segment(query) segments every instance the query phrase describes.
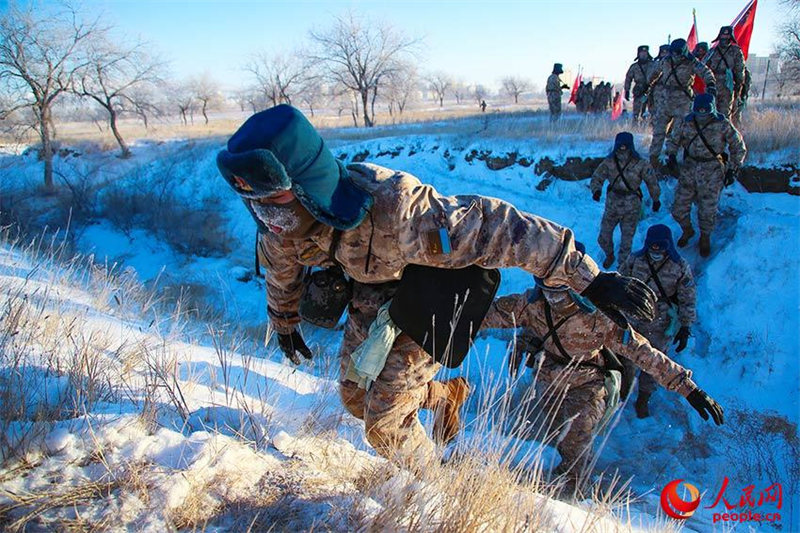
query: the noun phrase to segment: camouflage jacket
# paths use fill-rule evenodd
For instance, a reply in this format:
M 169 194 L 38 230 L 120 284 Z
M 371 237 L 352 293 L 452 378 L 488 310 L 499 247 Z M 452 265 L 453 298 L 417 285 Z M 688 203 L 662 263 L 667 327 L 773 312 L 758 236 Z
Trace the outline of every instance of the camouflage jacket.
M 656 274 L 663 290 L 663 294 L 649 266 L 650 261 L 646 253 L 638 256 L 631 254 L 625 262 L 619 267 L 619 272 L 624 275 L 634 277 L 644 282 L 654 291 L 658 298 L 658 302 L 654 322 L 664 322 L 664 330 L 669 324 L 669 307 L 676 304 L 678 319 L 682 326 L 690 326 L 696 321 L 696 287 L 690 265 L 682 257 L 678 263 L 667 257 L 659 264 L 652 264 L 652 269 Z
M 605 180 L 609 181 L 609 190 L 620 196 L 627 196 L 634 194 L 641 199 L 641 183 L 645 183 L 651 198 L 655 201 L 659 200 L 660 194 L 660 187 L 656 176 L 648 162 L 640 158 L 630 158 L 627 163 L 619 162 L 622 169 L 622 177 L 617 167 L 613 154 L 603 160 L 592 175 L 590 186 L 593 193 L 601 192 Z
M 727 48 L 723 49 L 718 45 L 710 50 L 703 62 L 714 74 L 720 86 L 726 86 L 727 69 L 731 71 L 733 87 L 727 87 L 736 94 L 739 92 L 744 82 L 745 72 L 745 62 L 742 49 L 737 44 L 731 43 Z
M 561 94 L 563 82 L 561 80 L 559 75 L 555 74 L 551 74 L 548 78 L 546 84 L 546 93 L 556 93 Z
M 658 383 L 668 389 L 686 396 L 698 387 L 691 379 L 692 373 L 652 346 L 647 339 L 630 327 L 625 331 L 599 311 L 589 313 L 572 306 L 568 311 L 566 319 L 556 332 L 559 341 L 572 360 L 604 366 L 604 360 L 600 350 L 604 346 L 630 361 L 655 378 Z M 515 294 L 498 298 L 492 305 L 481 329 L 498 328 L 522 328 L 540 339 L 548 336 L 542 347 L 550 364 L 564 359 L 550 332 L 545 315 L 546 303 L 543 297 L 531 298 L 534 293 L 530 291 L 523 294 Z M 554 327 L 566 317 L 551 309 Z
M 635 83 L 633 93 L 633 97 L 640 97 L 647 91 L 648 87 L 649 74 L 652 68 L 652 63 L 654 62 L 648 60 L 644 62 L 637 61 L 630 65 L 625 77 L 624 86 L 624 91 L 627 93 L 631 88 L 632 83 Z
M 511 205 L 498 199 L 474 195 L 444 196 L 412 175 L 369 164 L 348 165 L 352 180 L 373 195 L 374 204 L 366 219 L 356 228 L 341 232 L 333 254 L 346 273 L 358 282 L 370 284 L 382 283 L 400 279 L 405 265 L 414 264 L 453 269 L 476 265 L 487 268 L 519 267 L 555 285 L 566 284 L 581 292 L 590 284 L 600 270 L 589 256 L 576 250 L 572 231 L 545 219 L 519 211 Z M 288 240 L 271 233 L 261 235 L 259 243 L 259 259 L 264 268 L 267 287 L 268 313 L 273 326 L 280 333 L 290 332 L 299 321 L 298 308 L 302 290 L 303 266 L 332 266 L 333 262 L 330 256 L 334 239 L 334 229 L 325 225 L 320 232 L 306 239 Z
M 746 146 L 740 133 L 730 121 L 720 114 L 705 124 L 695 121 L 691 113 L 680 123 L 677 135 L 668 136 L 666 144 L 666 153 L 670 155 L 677 154 L 679 148 L 684 148 L 684 157 L 697 161 L 707 161 L 715 159 L 715 154 L 729 153 L 728 168 L 737 169 L 742 165 L 747 154 Z M 698 132 L 699 127 L 714 153 L 706 146 Z
M 692 87 L 696 76 L 701 76 L 706 85 L 715 85 L 715 77 L 711 70 L 694 57 L 684 57 L 676 61 L 673 57 L 669 57 L 659 61 L 657 66 L 650 75 L 649 82 L 651 86 L 658 84 L 668 94 L 679 92 L 689 99 L 693 99 Z

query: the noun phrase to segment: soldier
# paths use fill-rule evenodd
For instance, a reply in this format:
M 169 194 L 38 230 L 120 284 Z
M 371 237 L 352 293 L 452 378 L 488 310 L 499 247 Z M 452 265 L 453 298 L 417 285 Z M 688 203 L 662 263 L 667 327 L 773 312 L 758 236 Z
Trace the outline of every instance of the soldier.
M 704 62 L 711 70 L 718 81 L 716 97 L 717 110 L 727 118 L 730 118 L 740 94 L 745 79 L 745 62 L 743 52 L 733 36 L 733 26 L 723 26 L 714 42 L 718 44 L 708 53 Z
M 673 345 L 677 344 L 676 352 L 681 352 L 686 348 L 692 325 L 696 319 L 696 288 L 690 265 L 678 253 L 675 247 L 671 230 L 666 225 L 652 225 L 648 230 L 643 248 L 631 254 L 619 269 L 620 273 L 637 278 L 648 284 L 658 296 L 656 318 L 651 322 L 633 321 L 633 327 L 645 337 L 653 347 L 664 353 L 668 352 L 671 340 Z M 648 402 L 657 385 L 656 380 L 645 372 L 641 372 L 638 384 L 638 395 L 634 406 L 639 419 L 649 417 Z M 669 339 L 672 330 L 673 312 L 677 315 L 676 319 L 680 326 L 674 339 Z
M 624 93 L 626 102 L 631 100 L 631 87 L 633 83 L 633 121 L 635 125 L 643 115 L 646 109 L 647 93 L 649 88 L 648 75 L 652 65 L 653 59 L 649 52 L 649 45 L 642 45 L 638 47 L 636 60 L 629 68 L 626 74 L 624 84 Z
M 707 42 L 698 42 L 692 51 L 692 53 L 696 58 L 702 62 L 708 53 L 709 51 L 709 46 Z
M 651 116 L 651 121 L 655 121 L 655 117 L 664 106 L 664 92 L 659 84 L 650 87 L 647 93 L 647 107 Z M 662 61 L 669 57 L 670 51 L 669 44 L 659 46 L 659 54 L 651 64 L 648 74 L 648 84 L 651 75 L 658 70 Z
M 555 63 L 553 69 L 552 74 L 548 77 L 546 85 L 546 92 L 549 108 L 551 121 L 554 122 L 560 118 L 561 110 L 561 100 L 562 90 L 569 89 L 568 85 L 564 84 L 560 78 L 560 74 L 563 74 L 563 68 L 561 63 Z
M 660 109 L 653 123 L 653 133 L 649 153 L 651 165 L 657 170 L 661 169 L 659 158 L 668 129 L 679 123 L 691 109 L 693 95 L 692 88 L 695 76 L 701 76 L 706 85 L 706 91 L 712 94 L 716 92 L 714 75 L 709 69 L 690 54 L 684 39 L 676 39 L 670 45 L 670 56 L 660 62 L 658 66 L 651 75 L 649 81 L 651 88 L 657 84 L 663 89 L 663 105 Z M 674 134 L 673 130 L 670 135 Z
M 515 422 L 516 428 L 524 428 L 520 437 L 541 439 L 548 443 L 556 440 L 555 446 L 563 459 L 554 472 L 566 475 L 568 482 L 580 482 L 588 472 L 586 466 L 592 464 L 592 441 L 607 408 L 615 409 L 615 399 L 608 398 L 605 380 L 607 371 L 620 368 L 614 354 L 618 354 L 653 377 L 660 385 L 685 397 L 706 421 L 711 416 L 717 425 L 723 424 L 723 409 L 692 380 L 692 373 L 655 348 L 641 335 L 628 325 L 622 327 L 598 312 L 579 295 L 565 286 L 552 286 L 537 278 L 535 288 L 523 294 L 515 294 L 499 298 L 492 304 L 481 328 L 522 328 L 512 349 L 511 369 L 514 374 L 524 358 L 526 366 L 536 368 L 535 399 L 542 398 L 542 402 L 532 406 L 522 401 L 517 411 L 527 420 Z M 536 434 L 543 423 L 549 433 L 567 433 L 562 436 Z
M 711 249 L 710 236 L 714 226 L 719 199 L 723 186 L 730 186 L 736 179 L 747 152 L 745 144 L 739 132 L 725 116 L 715 110 L 713 95 L 701 94 L 694 98 L 693 112 L 687 115 L 677 129 L 676 135 L 670 137 L 667 142 L 668 168 L 671 174 L 678 177 L 678 185 L 671 214 L 683 231 L 678 241 L 678 247 L 685 247 L 695 234 L 691 220 L 691 203 L 697 203 L 700 232 L 699 248 L 701 257 L 708 257 Z M 683 147 L 683 165 L 679 167 L 676 153 Z
M 380 353 L 382 360 L 369 359 L 375 379 L 353 371 L 354 353 L 375 330 L 385 333 L 387 308 L 409 264 L 462 270 L 473 265 L 488 269 L 510 266 L 523 268 L 553 284 L 572 286 L 617 320 L 623 320 L 618 308 L 639 315 L 645 320 L 653 316 L 654 293 L 639 281 L 600 271 L 589 256 L 575 249 L 572 232 L 544 219 L 520 211 L 498 199 L 476 196 L 445 197 L 409 174 L 367 164 L 343 166 L 325 146 L 323 140 L 301 112 L 289 105 L 280 105 L 253 115 L 235 132 L 217 158 L 218 168 L 227 182 L 242 199 L 259 227 L 259 258 L 265 269 L 268 315 L 282 351 L 297 365 L 300 355 L 312 358 L 298 328 L 304 266 L 338 266 L 354 284 L 341 350 L 340 394 L 347 411 L 365 422 L 366 438 L 379 455 L 408 464 L 434 450 L 417 416 L 419 408 L 435 409 L 434 434 L 443 443 L 454 437 L 459 428 L 458 411 L 469 389 L 462 379 L 442 383 L 431 380 L 441 366 L 411 338 L 412 331 L 402 332 Z M 410 310 L 424 316 L 428 309 Z
M 653 211 L 657 212 L 660 208 L 660 187 L 652 168 L 635 150 L 632 133 L 622 132 L 616 135 L 613 151 L 602 161 L 593 174 L 590 185 L 593 199 L 599 203 L 605 181 L 609 182 L 606 198 L 605 208 L 601 223 L 598 242 L 605 253 L 604 268 L 610 268 L 615 260 L 613 237 L 614 228 L 619 224 L 621 232 L 619 255 L 620 264 L 626 260 L 631 250 L 632 243 L 641 213 L 642 193 L 640 188 L 643 181 L 646 185 L 652 201 Z

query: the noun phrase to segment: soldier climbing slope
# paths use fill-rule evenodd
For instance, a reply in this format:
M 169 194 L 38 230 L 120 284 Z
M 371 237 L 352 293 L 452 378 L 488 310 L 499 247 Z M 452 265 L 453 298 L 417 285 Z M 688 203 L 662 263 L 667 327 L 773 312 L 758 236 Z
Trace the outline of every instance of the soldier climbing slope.
M 619 260 L 620 264 L 626 260 L 631 250 L 633 240 L 641 214 L 642 200 L 641 183 L 646 183 L 652 202 L 653 212 L 660 210 L 660 187 L 652 168 L 635 150 L 632 133 L 622 132 L 616 136 L 613 150 L 600 164 L 593 174 L 590 184 L 593 199 L 599 203 L 604 183 L 609 182 L 603 216 L 601 222 L 598 242 L 605 253 L 604 268 L 610 268 L 615 260 L 613 237 L 614 230 L 619 224 L 621 232 L 621 239 L 619 251 Z
M 623 311 L 648 320 L 654 316 L 655 294 L 641 282 L 612 273 L 601 273 L 592 258 L 575 248 L 572 232 L 547 220 L 520 211 L 502 200 L 474 195 L 447 197 L 409 174 L 367 164 L 343 166 L 326 147 L 324 141 L 300 111 L 288 105 L 280 105 L 253 115 L 234 133 L 216 159 L 221 174 L 243 201 L 260 229 L 259 254 L 265 269 L 268 315 L 282 351 L 295 363 L 312 356 L 298 328 L 304 292 L 304 268 L 311 265 L 338 268 L 354 283 L 340 356 L 340 391 L 342 403 L 352 415 L 364 421 L 366 437 L 378 454 L 406 465 L 416 464 L 415 458 L 428 457 L 435 448 L 418 419 L 418 409 L 435 410 L 434 434 L 441 443 L 453 438 L 459 429 L 458 411 L 469 389 L 462 379 L 443 383 L 432 380 L 443 360 L 441 351 L 427 347 L 414 320 L 430 325 L 437 313 L 452 313 L 452 299 L 446 299 L 447 310 L 431 310 L 426 299 L 442 291 L 447 281 L 478 271 L 476 284 L 483 283 L 489 268 L 520 267 L 552 284 L 573 287 L 615 320 L 623 322 Z M 413 275 L 428 266 L 438 283 L 425 285 L 427 278 Z
M 624 93 L 626 102 L 631 100 L 631 87 L 633 96 L 633 121 L 635 125 L 643 116 L 647 106 L 647 93 L 649 88 L 648 75 L 653 63 L 653 59 L 649 52 L 649 46 L 645 45 L 640 45 L 637 50 L 637 57 L 635 61 L 629 68 L 626 74 L 624 84 Z
M 730 119 L 740 97 L 745 80 L 745 63 L 743 51 L 734 38 L 732 26 L 722 26 L 715 41 L 717 45 L 709 51 L 703 62 L 711 69 L 717 81 L 716 104 L 718 112 L 722 113 L 725 117 Z
M 683 232 L 678 242 L 678 247 L 685 247 L 695 234 L 691 220 L 691 205 L 697 203 L 700 232 L 699 249 L 702 257 L 708 257 L 711 251 L 710 236 L 715 224 L 719 200 L 722 189 L 734 183 L 747 153 L 746 146 L 740 133 L 726 117 L 716 111 L 714 97 L 708 93 L 695 96 L 692 112 L 685 117 L 676 131 L 676 135 L 670 137 L 667 143 L 668 166 L 669 172 L 678 177 L 678 185 L 671 213 Z M 683 166 L 678 165 L 677 152 L 683 148 Z

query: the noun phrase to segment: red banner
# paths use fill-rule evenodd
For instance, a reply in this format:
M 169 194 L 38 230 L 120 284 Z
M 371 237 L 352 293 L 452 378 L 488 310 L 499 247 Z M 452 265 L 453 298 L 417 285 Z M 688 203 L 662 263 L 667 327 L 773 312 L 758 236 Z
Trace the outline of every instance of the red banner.
M 576 77 L 573 84 L 571 91 L 570 96 L 568 103 L 575 103 L 578 89 L 582 80 L 582 75 L 579 73 Z
M 748 58 L 749 49 L 751 37 L 754 25 L 754 21 L 757 5 L 757 0 L 751 0 L 750 2 L 734 20 L 732 24 L 734 28 L 734 37 L 741 48 L 743 52 L 745 60 Z
M 611 120 L 615 121 L 621 117 L 623 109 L 622 96 L 618 91 L 615 96 L 612 104 L 611 115 Z

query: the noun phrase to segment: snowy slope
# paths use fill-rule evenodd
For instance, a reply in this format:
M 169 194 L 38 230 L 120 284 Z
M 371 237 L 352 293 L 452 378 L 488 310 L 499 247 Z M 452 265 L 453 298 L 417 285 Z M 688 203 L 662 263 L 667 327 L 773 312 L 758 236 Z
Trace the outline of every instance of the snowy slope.
M 754 484 L 757 491 L 777 481 L 785 487 L 783 530 L 800 529 L 798 510 L 798 390 L 800 279 L 796 251 L 800 236 L 800 198 L 777 194 L 749 195 L 738 184 L 724 192 L 712 258 L 703 261 L 692 247 L 684 254 L 693 267 L 698 284 L 698 320 L 688 349 L 676 359 L 694 370 L 696 381 L 727 409 L 728 423 L 720 430 L 701 420 L 685 401 L 661 389 L 653 399 L 653 418 L 637 421 L 630 407 L 622 412 L 613 431 L 606 437 L 597 468 L 619 472 L 640 496 L 634 507 L 655 516 L 662 487 L 672 479 L 686 478 L 706 493 L 704 504 L 710 505 L 726 476 L 730 479 L 726 498 L 737 501 L 743 487 Z M 211 203 L 225 216 L 224 231 L 230 242 L 229 253 L 209 257 L 177 253 L 163 238 L 135 226 L 124 231 L 104 218 L 76 229 L 79 250 L 134 268 L 140 280 L 190 284 L 203 288 L 203 299 L 221 313 L 220 328 L 237 325 L 253 333 L 265 322 L 263 283 L 242 274 L 252 269 L 253 225 L 243 205 L 218 177 L 213 159 L 220 141 L 138 147 L 136 162 L 113 181 L 124 188 L 153 188 L 167 181 L 184 208 L 199 209 Z M 541 192 L 534 187 L 542 180 L 532 169 L 516 166 L 493 172 L 482 161 L 467 162 L 463 157 L 473 149 L 512 152 L 561 161 L 567 156 L 604 156 L 610 143 L 589 142 L 575 136 L 557 142 L 528 139 L 473 140 L 468 134 L 429 136 L 413 135 L 353 143 L 331 140 L 337 154 L 394 152 L 400 146 L 400 156 L 369 157 L 368 161 L 409 171 L 446 194 L 477 193 L 506 199 L 521 208 L 571 227 L 593 257 L 602 258 L 596 239 L 603 204 L 592 202 L 587 183 L 555 180 Z M 466 375 L 483 390 L 508 389 L 504 340 L 486 337 L 479 340 L 463 367 L 448 374 Z M 316 366 L 307 369 L 330 388 L 341 333 L 304 326 L 304 333 L 318 355 Z M 277 382 L 284 366 L 268 366 L 269 360 L 280 361 L 279 353 L 249 344 L 246 349 L 261 375 Z M 214 351 L 191 349 L 193 365 L 182 366 L 191 376 L 219 376 Z M 525 290 L 533 280 L 522 270 L 504 270 L 501 294 Z M 653 214 L 646 200 L 646 213 L 633 247 L 639 246 L 648 225 L 663 222 L 678 231 L 667 210 Z M 14 175 L 35 178 L 36 161 L 6 158 L 3 163 Z M 713 510 L 702 509 L 684 525 L 702 531 L 720 528 L 710 523 Z M 360 452 L 367 451 L 356 424 L 338 438 L 348 439 Z M 482 414 L 479 400 L 472 401 L 467 434 L 471 436 Z M 102 153 L 73 160 L 77 172 L 102 162 Z M 197 407 L 220 391 L 206 386 L 191 396 Z M 672 203 L 675 181 L 662 182 L 662 203 L 667 207 Z M 292 385 L 286 401 L 300 409 L 308 407 Z M 780 154 L 754 154 L 752 159 L 765 163 L 782 163 Z M 335 394 L 328 393 L 326 407 L 334 418 L 339 411 Z M 293 435 L 292 420 L 286 419 L 286 435 Z

